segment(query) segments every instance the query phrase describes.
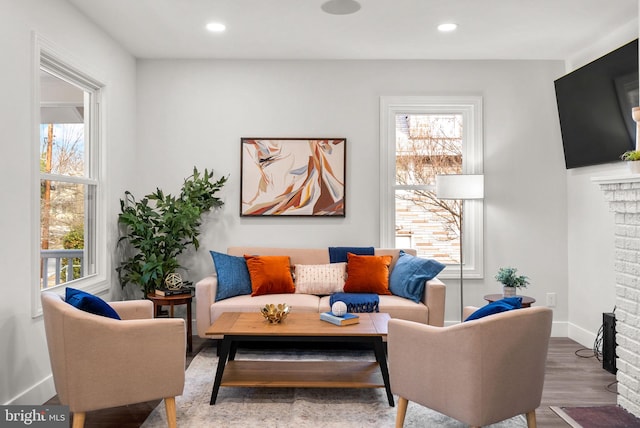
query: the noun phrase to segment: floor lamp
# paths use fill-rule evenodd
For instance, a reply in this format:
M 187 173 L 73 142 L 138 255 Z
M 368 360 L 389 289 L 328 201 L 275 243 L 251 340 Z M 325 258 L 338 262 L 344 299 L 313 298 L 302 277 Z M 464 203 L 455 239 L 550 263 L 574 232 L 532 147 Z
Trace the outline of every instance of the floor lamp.
M 463 224 L 464 200 L 480 199 L 484 198 L 484 175 L 476 174 L 472 175 L 468 174 L 453 174 L 451 175 L 436 175 L 436 198 L 444 200 L 460 200 L 459 224 L 460 228 L 459 232 L 460 246 L 459 244 L 460 272 L 460 307 L 461 321 L 463 321 L 463 265 Z

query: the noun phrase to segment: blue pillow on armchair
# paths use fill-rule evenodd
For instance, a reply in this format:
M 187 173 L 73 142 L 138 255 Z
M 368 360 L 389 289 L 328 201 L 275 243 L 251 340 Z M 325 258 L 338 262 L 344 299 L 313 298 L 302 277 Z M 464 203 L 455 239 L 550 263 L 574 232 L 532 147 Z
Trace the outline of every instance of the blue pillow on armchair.
M 425 259 L 413 256 L 400 250 L 398 259 L 390 275 L 389 282 L 389 289 L 392 294 L 406 298 L 418 303 L 421 301 L 425 286 L 425 282 L 434 278 L 445 268 L 445 265 L 433 259 Z
M 516 309 L 520 309 L 522 306 L 522 297 L 516 296 L 512 297 L 504 298 L 488 304 L 480 308 L 471 314 L 465 321 L 469 321 L 481 318 L 486 316 Z
M 218 283 L 215 299 L 217 301 L 240 295 L 246 295 L 252 293 L 251 281 L 246 261 L 244 257 L 233 256 L 226 254 L 213 251 L 210 251 L 214 262 Z
M 78 309 L 97 315 L 103 316 L 119 320 L 121 319 L 117 312 L 106 302 L 97 296 L 91 294 L 80 290 L 69 287 L 66 287 L 65 292 L 65 301 Z

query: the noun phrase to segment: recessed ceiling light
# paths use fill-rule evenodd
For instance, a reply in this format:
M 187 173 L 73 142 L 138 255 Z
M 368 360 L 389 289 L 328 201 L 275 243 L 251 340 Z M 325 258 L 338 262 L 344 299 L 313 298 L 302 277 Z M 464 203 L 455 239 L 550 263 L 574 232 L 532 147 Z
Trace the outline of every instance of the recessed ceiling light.
M 224 24 L 217 22 L 211 22 L 206 25 L 206 29 L 209 31 L 214 32 L 223 32 L 226 30 L 226 26 Z
M 357 12 L 361 7 L 360 3 L 354 0 L 329 0 L 322 4 L 321 7 L 322 10 L 327 13 L 337 15 L 342 15 L 351 14 Z
M 442 32 L 449 32 L 453 31 L 457 29 L 457 24 L 453 23 L 444 23 L 437 26 L 438 30 Z

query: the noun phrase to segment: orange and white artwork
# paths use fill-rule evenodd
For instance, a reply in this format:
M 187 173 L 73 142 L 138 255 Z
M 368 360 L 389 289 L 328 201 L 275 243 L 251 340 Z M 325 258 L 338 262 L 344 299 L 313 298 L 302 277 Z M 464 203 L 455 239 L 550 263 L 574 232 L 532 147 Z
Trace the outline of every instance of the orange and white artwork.
M 245 216 L 345 216 L 345 173 L 346 139 L 342 138 L 314 139 L 297 139 L 241 138 L 241 200 L 240 215 Z

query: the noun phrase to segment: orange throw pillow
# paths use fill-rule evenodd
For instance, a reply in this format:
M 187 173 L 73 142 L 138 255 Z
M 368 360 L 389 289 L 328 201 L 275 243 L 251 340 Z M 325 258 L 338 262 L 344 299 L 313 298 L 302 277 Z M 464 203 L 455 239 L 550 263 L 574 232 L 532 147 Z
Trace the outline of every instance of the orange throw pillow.
M 295 287 L 291 273 L 290 266 L 290 260 L 288 256 L 256 256 L 244 255 L 251 280 L 252 291 L 251 296 L 270 294 L 291 293 L 295 293 Z
M 362 256 L 348 253 L 347 272 L 347 278 L 344 287 L 344 292 L 351 293 L 374 293 L 380 295 L 390 295 L 391 293 L 388 288 L 389 282 L 389 267 L 392 260 L 392 256 L 372 256 L 368 255 Z

